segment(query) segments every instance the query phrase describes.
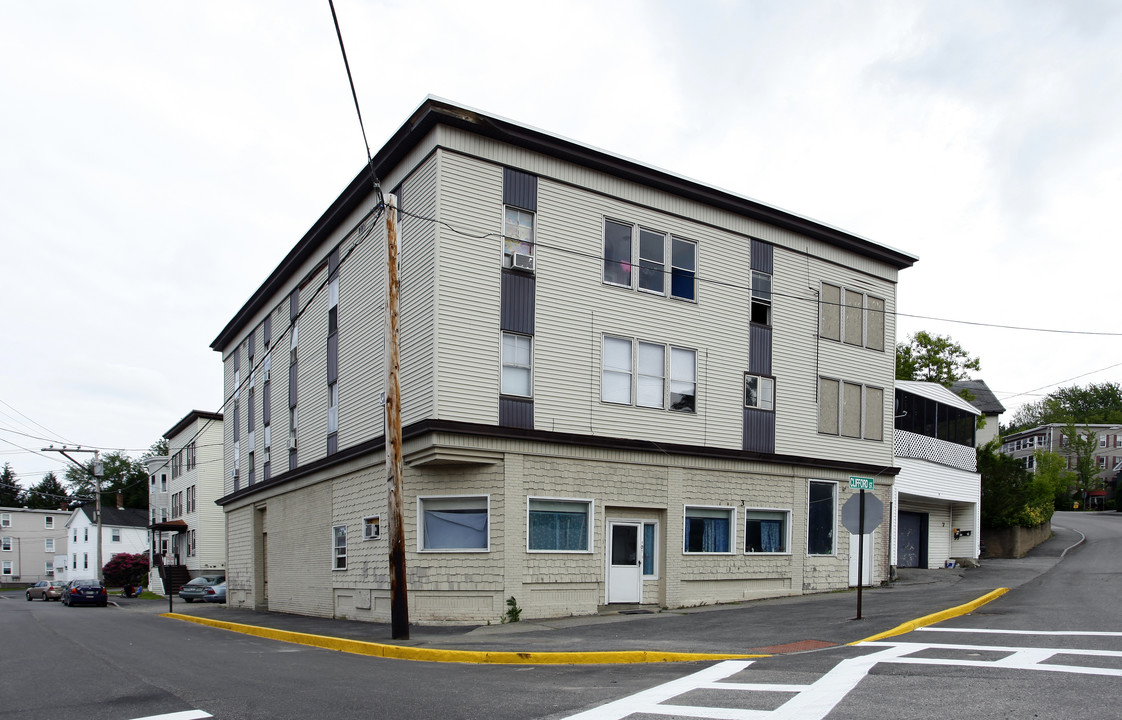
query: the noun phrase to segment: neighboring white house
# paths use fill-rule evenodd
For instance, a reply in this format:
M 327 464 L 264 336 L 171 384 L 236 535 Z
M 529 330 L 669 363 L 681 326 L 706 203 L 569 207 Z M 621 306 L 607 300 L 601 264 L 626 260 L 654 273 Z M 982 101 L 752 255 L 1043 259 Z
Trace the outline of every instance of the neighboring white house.
M 0 585 L 11 583 L 30 584 L 57 577 L 56 554 L 66 553 L 67 545 L 64 524 L 69 515 L 67 510 L 48 510 L 8 507 L 0 507 Z
M 146 554 L 148 546 L 147 513 L 144 509 L 102 506 L 102 567 L 117 553 Z M 97 524 L 95 503 L 89 502 L 73 510 L 65 525 L 68 542 L 69 559 L 66 576 L 58 579 L 65 581 L 80 578 L 92 578 L 99 577 L 97 562 Z
M 171 546 L 162 552 L 167 564 L 184 566 L 191 578 L 203 574 L 224 573 L 226 562 L 225 514 L 215 502 L 223 493 L 223 456 L 222 452 L 223 418 L 222 414 L 193 410 L 165 433 L 169 449 L 170 483 L 168 487 L 168 517 L 157 528 L 177 528 L 171 535 Z M 166 540 L 170 533 L 163 531 L 158 534 Z
M 677 607 L 847 588 L 851 545 L 839 522 L 851 476 L 876 477 L 875 492 L 887 505 L 894 495 L 893 399 L 897 273 L 915 263 L 915 256 L 788 212 L 478 111 L 431 99 L 426 100 L 276 267 L 251 269 L 267 278 L 212 342 L 224 363 L 224 450 L 229 606 L 384 622 L 390 613 L 383 420 L 386 227 L 371 171 L 400 199 L 401 374 L 405 464 L 403 497 L 410 613 L 413 622 L 497 621 L 513 596 L 527 618 L 592 613 L 606 603 Z M 872 536 L 873 582 L 888 578 L 891 541 L 887 522 Z
M 896 402 L 894 439 L 895 463 L 900 469 L 893 488 L 890 517 L 894 540 L 891 562 L 894 567 L 943 568 L 950 558 L 979 558 L 981 478 L 977 470 L 975 443 L 975 421 L 981 412 L 955 393 L 936 383 L 897 381 L 895 389 Z

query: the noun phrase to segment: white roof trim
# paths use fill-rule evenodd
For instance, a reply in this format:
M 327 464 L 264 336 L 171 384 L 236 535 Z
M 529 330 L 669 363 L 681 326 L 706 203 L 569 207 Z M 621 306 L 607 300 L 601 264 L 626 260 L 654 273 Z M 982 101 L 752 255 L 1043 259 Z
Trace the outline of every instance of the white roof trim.
M 896 388 L 966 411 L 976 416 L 982 416 L 981 412 L 970 403 L 961 397 L 938 383 L 896 380 L 895 384 Z

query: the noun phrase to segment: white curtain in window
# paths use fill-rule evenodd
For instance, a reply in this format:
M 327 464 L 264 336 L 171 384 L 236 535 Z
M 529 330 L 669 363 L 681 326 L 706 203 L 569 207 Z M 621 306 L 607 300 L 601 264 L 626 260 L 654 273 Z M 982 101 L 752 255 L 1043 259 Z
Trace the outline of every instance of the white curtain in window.
M 646 407 L 663 408 L 665 388 L 665 349 L 663 345 L 644 343 L 639 343 L 638 358 L 637 405 Z
M 617 338 L 604 338 L 604 354 L 602 380 L 602 401 L 607 402 L 631 404 L 632 345 L 630 340 Z

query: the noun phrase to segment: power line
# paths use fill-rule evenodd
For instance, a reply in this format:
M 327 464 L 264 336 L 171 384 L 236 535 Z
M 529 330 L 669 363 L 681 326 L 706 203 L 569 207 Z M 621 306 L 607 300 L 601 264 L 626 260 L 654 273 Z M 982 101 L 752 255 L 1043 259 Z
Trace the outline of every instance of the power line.
M 32 423 L 48 433 L 54 435 L 61 437 L 61 435 L 49 429 L 26 415 L 4 400 L 0 399 L 0 403 L 6 406 Z M 74 443 L 67 441 L 69 445 Z M 20 425 L 25 425 L 21 421 Z

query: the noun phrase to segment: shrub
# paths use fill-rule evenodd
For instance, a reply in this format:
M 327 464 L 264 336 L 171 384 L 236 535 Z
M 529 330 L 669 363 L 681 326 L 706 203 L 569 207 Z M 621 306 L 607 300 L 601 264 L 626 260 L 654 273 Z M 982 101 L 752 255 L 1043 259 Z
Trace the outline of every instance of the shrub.
M 103 566 L 103 574 L 106 584 L 111 586 L 140 585 L 146 581 L 149 568 L 149 563 L 147 555 L 143 554 L 117 553 Z

